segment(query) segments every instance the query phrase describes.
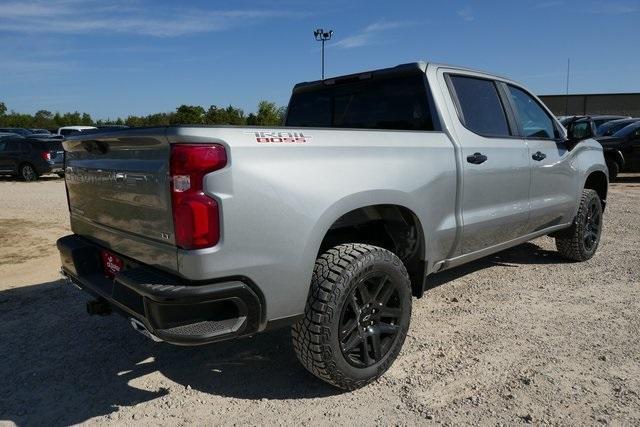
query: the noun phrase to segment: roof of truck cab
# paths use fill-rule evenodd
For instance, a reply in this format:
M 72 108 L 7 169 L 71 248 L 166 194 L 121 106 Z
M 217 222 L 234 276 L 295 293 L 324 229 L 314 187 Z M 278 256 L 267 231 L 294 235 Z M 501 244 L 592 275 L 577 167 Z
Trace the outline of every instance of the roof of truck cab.
M 425 61 L 418 61 L 402 64 L 392 67 L 363 71 L 351 74 L 336 76 L 325 79 L 298 83 L 294 86 L 293 91 L 295 92 L 301 89 L 308 89 L 317 86 L 326 86 L 334 84 L 341 81 L 352 81 L 365 79 L 371 77 L 374 73 L 377 77 L 382 74 L 386 75 L 390 75 L 410 73 L 418 71 L 425 73 L 428 68 L 447 68 L 466 72 L 470 72 L 493 77 L 507 81 L 512 81 L 512 79 L 491 72 L 460 66 L 442 63 L 429 63 Z
M 414 62 L 410 63 L 402 64 L 392 67 L 365 71 L 344 75 L 327 78 L 323 80 L 319 80 L 297 83 L 292 90 L 295 92 L 301 89 L 307 89 L 316 86 L 326 86 L 334 84 L 338 82 L 352 81 L 365 79 L 370 77 L 375 73 L 376 76 L 383 75 L 391 75 L 418 72 L 425 72 L 427 66 L 427 62 Z
M 475 69 L 463 66 L 456 65 L 444 63 L 428 63 L 428 68 L 447 68 L 456 70 L 461 71 L 475 73 L 494 77 L 495 78 L 508 81 L 514 81 L 510 78 L 493 72 L 479 69 Z

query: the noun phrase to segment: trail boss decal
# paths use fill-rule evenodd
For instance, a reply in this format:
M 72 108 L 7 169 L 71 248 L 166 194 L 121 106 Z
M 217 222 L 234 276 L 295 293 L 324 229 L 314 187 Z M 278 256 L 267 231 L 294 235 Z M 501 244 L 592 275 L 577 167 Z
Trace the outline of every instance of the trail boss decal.
M 293 144 L 306 143 L 311 142 L 312 137 L 304 134 L 300 131 L 282 132 L 260 131 L 254 132 L 244 132 L 253 135 L 257 143 Z

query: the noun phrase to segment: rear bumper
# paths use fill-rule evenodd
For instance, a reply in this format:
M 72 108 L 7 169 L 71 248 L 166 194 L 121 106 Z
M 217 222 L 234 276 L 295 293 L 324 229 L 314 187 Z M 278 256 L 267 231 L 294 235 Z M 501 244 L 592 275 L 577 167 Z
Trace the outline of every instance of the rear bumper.
M 35 165 L 37 170 L 39 174 L 60 173 L 64 172 L 64 166 L 63 162 L 55 163 L 44 161 L 40 161 Z
M 259 331 L 263 312 L 261 300 L 249 284 L 240 279 L 236 279 L 211 283 L 194 283 L 145 265 L 140 265 L 124 257 L 125 268 L 112 279 L 103 274 L 100 252 L 104 248 L 77 235 L 70 235 L 57 240 L 57 246 L 61 254 L 62 270 L 68 279 L 81 288 L 108 301 L 110 305 L 126 316 L 141 322 L 150 333 L 161 340 L 177 345 L 192 345 L 203 344 L 250 334 Z

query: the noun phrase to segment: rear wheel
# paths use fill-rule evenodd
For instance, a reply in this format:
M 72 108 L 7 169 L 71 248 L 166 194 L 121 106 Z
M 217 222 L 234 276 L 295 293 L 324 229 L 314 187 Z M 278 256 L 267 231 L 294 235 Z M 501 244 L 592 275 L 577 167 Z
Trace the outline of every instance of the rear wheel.
M 411 313 L 411 288 L 408 273 L 399 258 L 389 251 L 375 246 L 360 244 L 342 244 L 331 249 L 317 259 L 304 318 L 293 326 L 292 332 L 294 349 L 300 362 L 315 376 L 341 389 L 352 390 L 366 385 L 386 372 L 398 355 L 406 337 Z
M 595 190 L 587 189 L 583 189 L 580 205 L 572 227 L 557 235 L 556 240 L 556 246 L 560 254 L 567 259 L 574 261 L 585 261 L 591 258 L 595 254 L 601 237 L 603 216 L 602 205 L 599 196 Z
M 28 182 L 30 181 L 34 181 L 38 179 L 38 175 L 35 169 L 31 164 L 27 163 L 21 165 L 19 171 L 19 175 L 21 179 Z

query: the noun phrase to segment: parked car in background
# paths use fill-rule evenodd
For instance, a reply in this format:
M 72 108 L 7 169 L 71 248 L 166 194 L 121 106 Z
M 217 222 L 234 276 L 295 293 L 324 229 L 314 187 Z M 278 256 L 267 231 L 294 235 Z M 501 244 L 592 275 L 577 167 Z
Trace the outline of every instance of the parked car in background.
M 607 122 L 600 126 L 597 130 L 598 136 L 611 136 L 617 132 L 625 127 L 638 121 L 640 121 L 640 118 L 629 118 L 625 119 L 620 119 Z
M 629 119 L 631 118 L 628 116 L 599 115 L 583 116 L 577 115 L 579 116 L 563 116 L 563 118 L 559 120 L 562 125 L 566 128 L 568 124 L 574 121 L 580 120 L 589 121 L 591 122 L 595 131 L 594 135 L 599 135 L 599 128 L 605 124 L 612 121 L 616 120 L 625 119 Z
M 63 126 L 65 127 L 60 127 L 57 132 L 58 135 L 67 136 L 77 134 L 88 130 L 97 129 L 95 126 Z
M 597 130 L 600 126 L 601 126 L 606 123 L 614 120 L 625 119 L 630 118 L 630 116 L 607 115 L 591 115 L 590 117 L 594 122 Z
M 44 135 L 50 135 L 52 134 L 49 130 L 40 128 L 31 128 L 33 129 L 29 129 L 33 134 Z
M 640 172 L 640 121 L 636 121 L 619 130 L 610 136 L 604 136 L 596 138 L 604 148 L 605 161 L 609 170 L 609 175 L 611 180 L 615 179 L 620 172 Z
M 4 128 L 0 128 L 0 132 L 5 133 L 9 133 L 21 135 L 21 136 L 26 137 L 33 135 L 34 133 L 29 129 L 17 127 L 2 127 Z
M 20 135 L 14 133 L 4 132 L 0 131 L 0 141 L 13 138 L 20 136 Z
M 559 253 L 568 260 L 584 261 L 594 256 L 599 242 L 608 183 L 602 147 L 589 136 L 565 131 L 539 99 L 518 83 L 494 75 L 446 65 L 415 63 L 301 84 L 294 87 L 284 127 L 179 126 L 110 131 L 75 135 L 64 141 L 67 195 L 73 234 L 57 240 L 64 274 L 76 285 L 99 297 L 87 306 L 89 313 L 107 314 L 115 307 L 129 318 L 132 326 L 148 337 L 176 344 L 193 345 L 250 335 L 271 328 L 292 324 L 293 347 L 301 363 L 316 376 L 342 389 L 360 388 L 383 374 L 398 355 L 408 331 L 413 297 L 423 296 L 427 276 L 545 235 L 553 235 Z
M 64 152 L 60 141 L 43 138 L 23 137 L 18 134 L 0 134 L 0 174 L 7 174 L 16 176 L 25 181 L 32 181 L 37 180 L 40 175 L 54 173 L 63 176 Z

